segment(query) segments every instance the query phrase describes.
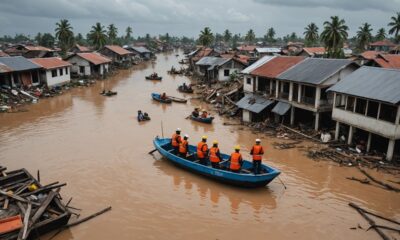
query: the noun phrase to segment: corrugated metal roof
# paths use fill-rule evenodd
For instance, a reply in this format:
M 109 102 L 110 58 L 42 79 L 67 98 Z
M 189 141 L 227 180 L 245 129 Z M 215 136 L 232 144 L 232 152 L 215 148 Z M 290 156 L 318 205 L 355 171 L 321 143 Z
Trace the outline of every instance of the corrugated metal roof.
M 261 96 L 256 95 L 252 94 L 246 94 L 245 97 L 244 97 L 236 103 L 236 106 L 242 109 L 244 109 L 255 113 L 259 113 L 272 104 L 275 101 L 267 99 Z
M 389 40 L 387 39 L 383 39 L 385 40 L 377 41 L 375 42 L 370 44 L 370 46 L 388 46 L 392 47 L 397 46 Z
M 133 53 L 117 45 L 107 45 L 105 46 L 104 47 L 110 50 L 119 55 L 127 55 Z
M 8 57 L 9 55 L 3 51 L 1 49 L 0 51 L 0 57 Z
M 53 58 L 38 58 L 28 59 L 32 62 L 46 69 L 51 69 L 63 67 L 70 66 L 72 65 L 68 62 L 64 61 L 59 58 L 55 57 L 51 57 Z
M 309 47 L 307 48 L 303 48 L 302 52 L 303 51 L 306 52 L 309 56 L 313 56 L 317 54 L 318 55 L 322 55 L 326 53 L 326 51 L 324 47 Z
M 400 70 L 394 69 L 389 69 L 372 67 L 368 67 L 364 66 L 352 73 L 347 76 L 332 87 L 327 90 L 365 98 L 396 104 L 400 104 Z
M 217 57 L 202 57 L 196 64 L 196 65 L 211 66 L 219 66 L 232 59 L 228 59 Z
M 6 73 L 14 71 L 13 70 L 7 66 L 1 63 L 0 64 L 0 73 Z
M 259 67 L 249 73 L 252 75 L 263 77 L 274 78 L 283 72 L 295 65 L 304 60 L 305 58 L 301 56 L 279 56 L 265 63 Z
M 140 53 L 151 53 L 151 51 L 144 47 L 140 46 L 131 46 L 130 48 Z
M 274 56 L 265 56 L 263 57 L 252 64 L 246 68 L 241 72 L 244 74 L 250 74 L 250 72 L 251 72 L 262 65 L 271 60 L 276 57 Z
M 328 78 L 353 63 L 353 61 L 346 59 L 335 59 L 313 58 L 308 58 L 303 61 L 277 76 L 278 79 L 311 84 L 316 85 L 320 84 Z
M 376 51 L 365 51 L 359 55 L 361 56 L 361 57 L 367 60 L 371 60 L 376 58 L 380 52 Z
M 111 60 L 98 53 L 77 53 L 76 55 L 94 64 L 95 65 L 97 65 L 111 62 Z
M 272 112 L 276 113 L 277 114 L 282 116 L 286 114 L 289 109 L 291 108 L 291 104 L 283 102 L 281 102 L 279 101 L 272 110 Z
M 379 54 L 374 60 L 378 65 L 384 68 L 400 69 L 400 55 L 396 54 Z
M 42 68 L 38 65 L 33 63 L 27 59 L 21 56 L 17 56 L 13 57 L 1 57 L 0 59 L 0 63 L 2 63 L 7 66 L 14 71 L 19 71 L 32 70 Z
M 270 48 L 266 47 L 264 48 L 256 48 L 256 51 L 260 53 L 280 53 L 281 51 L 281 49 L 279 48 Z

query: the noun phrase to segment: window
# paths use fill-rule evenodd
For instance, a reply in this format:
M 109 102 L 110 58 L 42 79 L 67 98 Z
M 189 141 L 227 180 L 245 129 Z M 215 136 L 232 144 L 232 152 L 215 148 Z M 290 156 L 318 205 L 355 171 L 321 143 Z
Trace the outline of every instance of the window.
M 65 72 L 68 76 L 68 67 L 65 68 Z
M 79 69 L 80 73 L 84 74 L 85 70 L 85 67 L 84 66 L 80 66 Z
M 369 101 L 368 104 L 367 115 L 368 117 L 377 118 L 378 113 L 379 103 L 374 101 Z
M 60 76 L 64 75 L 63 74 L 63 68 L 60 68 L 59 71 Z
M 230 72 L 230 70 L 229 69 L 225 69 L 224 72 L 224 76 L 229 76 Z
M 395 123 L 396 116 L 397 112 L 397 107 L 395 106 L 382 103 L 381 104 L 381 105 L 379 117 L 380 120 L 389 121 L 387 122 Z
M 52 77 L 57 77 L 57 70 L 56 69 L 51 71 L 52 75 Z
M 247 78 L 246 81 L 247 84 L 251 84 L 251 78 Z
M 364 99 L 357 98 L 356 101 L 356 107 L 355 112 L 361 114 L 365 115 L 366 109 L 366 107 L 367 101 Z
M 335 105 L 335 107 L 344 109 L 345 105 L 345 101 L 342 99 L 344 99 L 344 95 L 338 94 L 336 94 Z
M 354 97 L 348 96 L 347 99 L 347 103 L 346 110 L 349 111 L 353 112 L 354 107 L 355 99 Z

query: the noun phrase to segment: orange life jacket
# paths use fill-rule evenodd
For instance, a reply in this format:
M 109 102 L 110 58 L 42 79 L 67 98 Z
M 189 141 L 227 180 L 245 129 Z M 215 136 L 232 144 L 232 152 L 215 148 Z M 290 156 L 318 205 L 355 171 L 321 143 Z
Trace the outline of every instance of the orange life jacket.
M 205 142 L 202 141 L 198 143 L 197 148 L 197 157 L 200 158 L 204 158 L 206 157 L 207 145 Z
M 188 141 L 184 139 L 183 139 L 181 143 L 179 145 L 179 152 L 183 154 L 186 154 L 187 152 Z
M 176 134 L 173 134 L 171 141 L 171 145 L 174 147 L 179 147 L 179 143 L 183 140 L 181 140 L 181 136 L 175 133 Z
M 217 155 L 218 150 L 219 152 L 219 148 L 217 147 L 211 147 L 209 153 L 209 160 L 214 163 L 218 163 L 220 162 L 220 158 Z
M 230 169 L 233 170 L 239 170 L 241 167 L 240 162 L 241 158 L 242 158 L 240 153 L 236 152 L 235 152 L 231 154 L 230 163 Z
M 254 145 L 252 149 L 253 162 L 254 161 L 260 161 L 262 160 L 262 156 L 264 153 L 263 149 L 261 145 Z

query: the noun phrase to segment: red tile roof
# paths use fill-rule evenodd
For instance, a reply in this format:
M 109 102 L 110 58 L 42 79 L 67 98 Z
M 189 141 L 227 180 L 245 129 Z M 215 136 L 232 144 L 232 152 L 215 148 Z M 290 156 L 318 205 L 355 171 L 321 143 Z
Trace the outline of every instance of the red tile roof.
M 75 46 L 77 47 L 80 52 L 91 52 L 91 51 L 88 47 L 77 44 Z
M 97 65 L 111 62 L 111 60 L 109 58 L 105 57 L 102 55 L 98 53 L 93 53 L 89 52 L 91 53 L 79 53 L 75 54 L 86 60 L 90 62 L 95 65 Z
M 395 44 L 390 41 L 386 39 L 384 40 L 375 42 L 370 44 L 370 46 L 388 46 L 392 47 L 396 46 Z
M 359 55 L 365 59 L 370 60 L 371 60 L 375 59 L 380 53 L 381 52 L 375 51 L 366 51 L 361 54 Z
M 41 46 L 36 46 L 24 45 L 24 48 L 30 51 L 52 51 L 51 49 Z
M 124 55 L 131 54 L 133 53 L 117 45 L 107 45 L 104 47 L 110 50 L 119 55 Z
M 1 50 L 0 51 L 0 57 L 7 57 L 10 56 Z
M 32 62 L 48 70 L 51 69 L 65 67 L 70 66 L 72 65 L 68 62 L 64 61 L 59 58 L 55 57 L 50 57 L 52 58 L 38 58 L 28 59 Z
M 193 58 L 193 62 L 194 60 L 195 62 L 199 60 L 204 57 L 208 56 L 212 53 L 213 49 L 211 48 L 203 48 L 197 52 Z
M 278 56 L 269 61 L 252 71 L 250 74 L 262 77 L 274 78 L 288 69 L 293 66 L 304 60 L 305 58 L 301 56 Z
M 326 51 L 324 47 L 306 47 L 308 48 L 303 48 L 303 52 L 304 51 L 311 56 L 315 55 L 316 54 L 321 55 L 325 54 Z
M 377 58 L 373 60 L 377 63 L 377 64 L 383 68 L 400 69 L 400 55 L 394 54 L 379 54 Z
M 250 52 L 255 51 L 255 50 L 257 47 L 258 46 L 250 45 L 243 45 L 236 48 L 240 51 L 245 51 Z

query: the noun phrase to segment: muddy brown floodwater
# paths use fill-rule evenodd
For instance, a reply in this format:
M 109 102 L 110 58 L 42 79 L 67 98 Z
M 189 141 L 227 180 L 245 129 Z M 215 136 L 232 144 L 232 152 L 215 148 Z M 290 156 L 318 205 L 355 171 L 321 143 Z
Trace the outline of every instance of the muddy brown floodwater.
M 185 104 L 174 103 L 168 106 L 151 101 L 150 93 L 164 91 L 173 96 L 186 96 L 176 91 L 177 86 L 190 80 L 185 77 L 167 75 L 167 70 L 173 65 L 179 67 L 178 61 L 183 56 L 180 51 L 180 57 L 170 54 L 159 54 L 156 63 L 147 63 L 122 72 L 91 87 L 74 89 L 60 96 L 42 100 L 38 104 L 27 106 L 28 112 L 0 115 L 0 164 L 12 169 L 24 167 L 33 172 L 40 168 L 42 182 L 47 183 L 55 181 L 67 182 L 68 186 L 62 189 L 66 200 L 73 195 L 73 205 L 83 209 L 82 216 L 112 205 L 113 211 L 57 235 L 57 240 L 86 239 L 108 239 L 261 239 L 380 239 L 373 230 L 366 232 L 367 224 L 358 213 L 347 205 L 350 200 L 367 209 L 398 220 L 400 216 L 400 194 L 345 179 L 352 176 L 362 178 L 357 169 L 337 166 L 331 163 L 309 160 L 299 149 L 275 150 L 270 144 L 278 140 L 252 134 L 246 127 L 241 130 L 236 126 L 223 126 L 224 119 L 217 116 L 213 125 L 205 125 L 185 119 L 195 106 L 203 105 L 194 99 Z M 281 178 L 287 186 L 286 191 L 277 179 L 266 188 L 249 190 L 236 188 L 217 183 L 175 167 L 155 153 L 154 157 L 146 153 L 153 149 L 152 139 L 161 133 L 160 124 L 162 120 L 165 135 L 171 135 L 177 126 L 190 136 L 190 143 L 197 143 L 202 134 L 207 134 L 210 140 L 218 139 L 222 152 L 230 152 L 235 144 L 241 144 L 245 157 L 255 138 L 260 136 L 267 154 L 264 161 L 282 170 Z M 136 121 L 136 112 L 140 109 L 149 113 L 152 121 L 141 124 Z M 159 73 L 165 78 L 160 82 L 145 81 L 144 77 L 154 71 Z M 118 91 L 118 96 L 108 98 L 98 95 L 104 87 Z M 374 172 L 377 177 L 385 179 L 394 177 Z M 360 224 L 364 229 L 350 230 Z

